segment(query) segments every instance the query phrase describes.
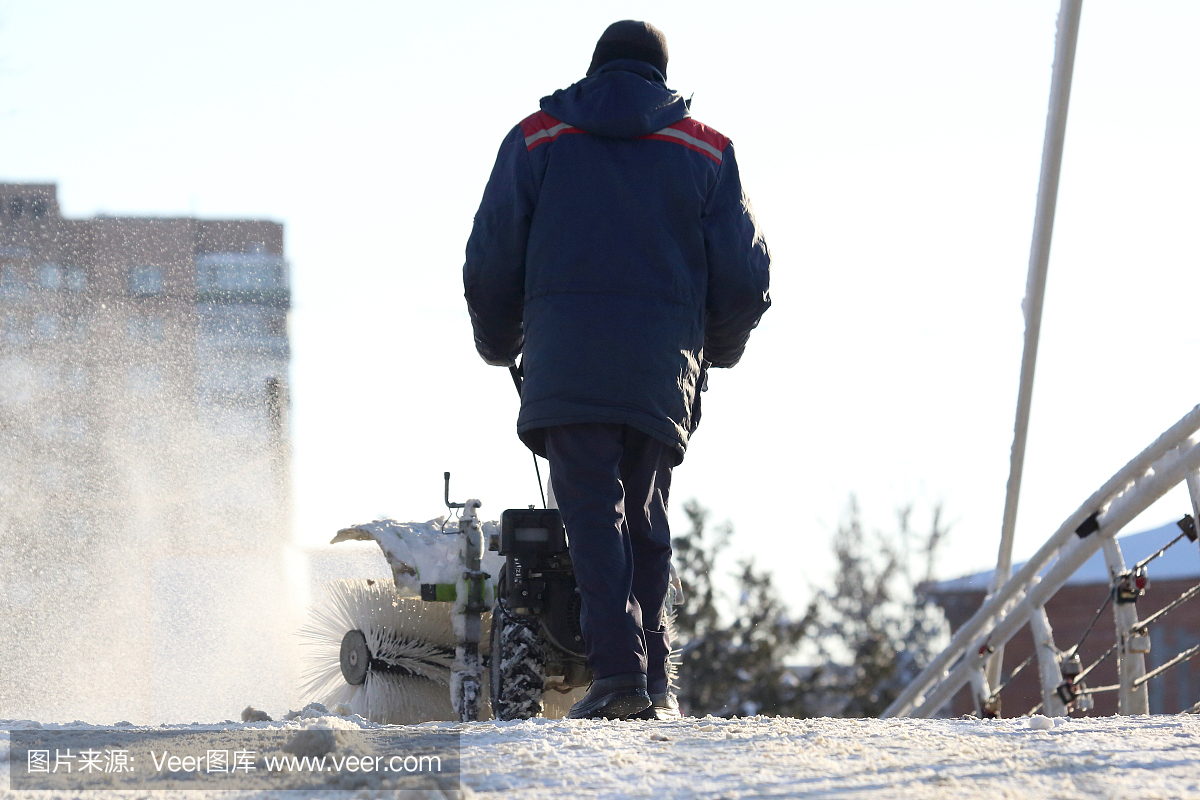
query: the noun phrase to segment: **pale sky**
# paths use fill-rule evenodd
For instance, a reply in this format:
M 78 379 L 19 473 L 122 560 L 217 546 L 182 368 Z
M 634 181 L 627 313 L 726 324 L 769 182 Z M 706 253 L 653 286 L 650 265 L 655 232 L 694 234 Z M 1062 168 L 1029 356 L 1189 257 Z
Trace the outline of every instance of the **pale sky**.
M 474 353 L 460 282 L 465 241 L 500 140 L 543 96 L 582 77 L 598 34 L 617 18 L 647 19 L 665 32 L 670 47 L 669 85 L 694 99 L 694 116 L 734 139 L 744 180 L 773 253 L 773 303 L 737 369 L 712 375 L 702 425 L 673 483 L 673 519 L 683 528 L 682 502 L 693 496 L 736 525 L 735 549 L 772 568 L 793 603 L 829 579 L 828 541 L 853 492 L 872 526 L 889 526 L 896 506 L 915 502 L 921 522 L 939 501 L 955 527 L 939 572 L 946 577 L 992 566 L 998 542 L 1023 336 L 1021 315 L 1059 2 L 672 2 L 552 3 L 0 2 L 0 181 L 55 181 L 66 216 L 116 214 L 267 218 L 284 223 L 294 290 L 292 374 L 296 537 L 306 545 L 326 541 L 338 528 L 381 515 L 421 520 L 441 514 L 441 474 L 450 469 L 456 499 L 478 495 L 488 516 L 538 500 L 530 456 L 515 438 L 516 396 L 506 371 L 485 366 Z M 1016 544 L 1017 559 L 1029 555 L 1091 491 L 1200 400 L 1197 231 L 1200 123 L 1200 3 L 1088 0 L 1084 3 Z M 1178 491 L 1132 525 L 1147 529 L 1190 510 Z

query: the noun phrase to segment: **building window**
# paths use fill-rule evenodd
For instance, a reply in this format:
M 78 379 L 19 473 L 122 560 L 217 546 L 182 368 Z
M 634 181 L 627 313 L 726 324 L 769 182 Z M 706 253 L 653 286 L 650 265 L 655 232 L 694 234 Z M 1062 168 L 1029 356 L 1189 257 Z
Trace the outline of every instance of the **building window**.
M 15 220 L 19 219 L 22 217 L 24 210 L 24 203 L 22 198 L 18 197 L 12 197 L 9 201 L 8 207 L 10 217 Z
M 39 388 L 44 391 L 50 392 L 57 388 L 60 383 L 60 368 L 58 364 L 52 362 L 41 365 L 37 371 L 37 380 Z
M 160 342 L 164 337 L 164 323 L 162 317 L 155 315 L 147 316 L 132 316 L 127 319 L 126 327 L 128 338 L 132 341 L 145 343 Z
M 36 219 L 42 218 L 46 215 L 48 208 L 46 201 L 41 198 L 35 198 L 31 204 L 31 215 Z
M 27 403 L 33 398 L 34 378 L 34 371 L 27 359 L 14 355 L 0 358 L 0 406 L 16 407 Z
M 197 287 L 202 291 L 274 291 L 286 289 L 286 264 L 281 256 L 262 253 L 211 253 L 198 257 L 196 264 Z
M 198 339 L 204 345 L 214 347 L 229 347 L 278 350 L 286 346 L 286 314 L 281 310 L 245 304 L 223 303 L 198 304 Z
M 68 320 L 68 332 L 72 340 L 81 343 L 86 342 L 88 336 L 90 325 L 90 318 L 86 315 L 80 315 L 72 320 Z
M 130 419 L 127 428 L 129 437 L 138 441 L 149 441 L 161 439 L 164 431 L 164 421 L 161 415 L 153 414 L 137 415 Z
M 251 409 L 224 407 L 206 409 L 201 417 L 204 433 L 211 438 L 220 439 L 241 439 L 261 437 L 266 431 L 261 413 Z
M 80 444 L 87 440 L 89 429 L 88 421 L 85 417 L 77 415 L 73 415 L 66 418 L 64 426 L 68 437 L 73 443 Z
M 145 265 L 131 269 L 129 277 L 129 287 L 132 294 L 139 295 L 151 295 L 163 293 L 163 281 L 161 268 L 153 265 Z
M 43 340 L 50 340 L 58 337 L 60 320 L 57 314 L 46 312 L 35 314 L 33 327 L 35 339 Z
M 39 286 L 45 289 L 54 290 L 58 290 L 62 288 L 63 280 L 63 270 L 60 265 L 52 263 L 47 263 L 41 265 L 38 269 L 37 277 Z
M 66 383 L 68 388 L 73 391 L 80 392 L 84 391 L 87 386 L 87 371 L 85 367 L 76 364 L 68 369 L 66 375 Z
M 130 370 L 128 378 L 128 385 L 131 392 L 141 395 L 151 395 L 160 393 L 164 388 L 164 379 L 161 367 L 156 364 L 143 364 Z
M 41 416 L 37 424 L 37 431 L 40 438 L 45 441 L 53 441 L 57 440 L 60 434 L 62 423 L 61 417 L 56 414 L 47 414 Z
M 57 462 L 50 462 L 43 465 L 41 469 L 41 490 L 47 493 L 55 493 L 62 490 L 63 486 L 63 470 L 61 464 Z
M 19 312 L 11 311 L 4 314 L 3 318 L 0 322 L 0 332 L 5 343 L 17 345 L 25 343 L 28 338 L 27 324 Z
M 71 518 L 68 527 L 69 532 L 73 535 L 79 538 L 89 537 L 92 533 L 93 527 L 91 520 L 87 517 L 81 514 L 75 513 Z
M 256 381 L 250 364 L 235 358 L 208 358 L 198 359 L 197 368 L 197 384 L 204 390 L 225 396 L 248 396 L 254 392 Z
M 66 285 L 69 290 L 73 292 L 82 292 L 86 290 L 87 286 L 87 276 L 86 272 L 83 268 L 73 267 L 66 270 Z
M 26 287 L 25 283 L 18 274 L 16 268 L 12 266 L 5 266 L 0 269 L 0 298 L 15 300 L 20 299 L 26 294 Z

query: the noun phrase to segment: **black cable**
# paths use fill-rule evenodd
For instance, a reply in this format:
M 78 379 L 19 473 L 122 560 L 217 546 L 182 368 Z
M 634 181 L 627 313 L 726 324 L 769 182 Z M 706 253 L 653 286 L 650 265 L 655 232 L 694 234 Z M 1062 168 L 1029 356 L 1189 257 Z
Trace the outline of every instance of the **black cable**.
M 1003 680 L 991 693 L 989 697 L 989 701 L 996 699 L 1001 691 L 1031 662 L 1035 655 L 1031 654 L 1009 674 L 1007 678 Z
M 509 365 L 509 372 L 519 396 L 522 396 L 523 378 L 523 367 L 515 364 Z M 541 477 L 536 453 L 534 453 L 533 458 L 540 494 L 544 508 L 548 508 L 546 497 Z
M 1079 640 L 1068 652 L 1071 656 L 1077 655 L 1080 648 L 1087 636 L 1088 636 L 1114 596 L 1116 589 L 1114 585 L 1110 590 L 1104 601 L 1097 611 L 1092 620 Z
M 1164 554 L 1171 547 L 1187 535 L 1186 532 L 1182 532 L 1170 542 L 1158 551 L 1145 559 L 1139 562 L 1134 566 L 1132 571 L 1135 572 L 1143 568 L 1148 564 Z
M 539 490 L 543 504 L 543 508 L 548 508 L 545 493 L 543 487 L 542 480 L 540 476 L 540 468 L 537 459 L 537 455 L 533 453 L 533 459 L 538 482 Z
M 1110 648 L 1090 665 L 1081 671 L 1079 675 L 1075 677 L 1074 682 L 1078 683 L 1082 682 L 1084 678 L 1117 649 L 1117 644 L 1114 643 Z
M 1137 632 L 1145 632 L 1151 623 L 1156 622 L 1168 613 L 1200 593 L 1200 583 L 1182 593 L 1178 598 L 1138 623 L 1133 630 Z
M 1145 683 L 1149 680 L 1165 672 L 1180 663 L 1183 663 L 1200 653 L 1200 645 L 1194 645 L 1194 646 L 1178 654 L 1174 658 L 1153 670 L 1145 674 L 1133 681 L 1133 688 L 1137 688 Z

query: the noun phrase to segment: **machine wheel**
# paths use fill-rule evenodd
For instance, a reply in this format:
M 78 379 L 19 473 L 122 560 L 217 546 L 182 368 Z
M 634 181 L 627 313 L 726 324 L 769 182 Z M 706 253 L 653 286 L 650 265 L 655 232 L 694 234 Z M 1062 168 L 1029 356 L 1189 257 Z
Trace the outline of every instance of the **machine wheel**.
M 546 654 L 538 629 L 536 620 L 526 620 L 508 613 L 503 604 L 505 582 L 503 570 L 497 585 L 497 601 L 493 610 L 491 631 L 490 691 L 493 717 L 500 720 L 528 719 L 542 715 L 546 673 Z

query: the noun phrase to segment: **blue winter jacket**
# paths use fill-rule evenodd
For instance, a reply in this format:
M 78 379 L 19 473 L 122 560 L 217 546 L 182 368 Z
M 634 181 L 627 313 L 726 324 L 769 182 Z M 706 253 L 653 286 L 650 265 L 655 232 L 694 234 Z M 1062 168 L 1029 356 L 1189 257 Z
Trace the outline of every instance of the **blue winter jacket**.
M 511 366 L 522 352 L 523 386 L 517 434 L 535 452 L 544 455 L 544 427 L 594 422 L 627 424 L 674 446 L 680 461 L 700 417 L 699 394 L 705 366 L 731 367 L 739 361 L 751 332 L 769 305 L 769 252 L 741 185 L 732 143 L 721 134 L 690 118 L 686 100 L 668 88 L 656 68 L 639 61 L 617 59 L 587 78 L 540 101 L 541 109 L 513 128 L 502 144 L 467 243 L 464 284 L 478 352 L 490 364 Z

